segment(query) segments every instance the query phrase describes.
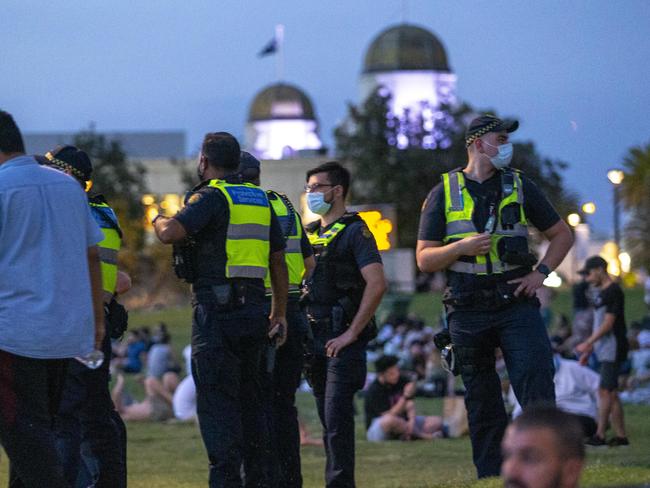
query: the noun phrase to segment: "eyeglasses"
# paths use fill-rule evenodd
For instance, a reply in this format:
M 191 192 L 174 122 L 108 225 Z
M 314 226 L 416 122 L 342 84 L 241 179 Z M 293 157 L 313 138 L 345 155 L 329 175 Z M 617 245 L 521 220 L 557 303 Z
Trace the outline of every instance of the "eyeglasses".
M 310 193 L 318 191 L 321 187 L 332 187 L 337 185 L 329 184 L 324 184 L 317 183 L 310 185 L 306 185 L 304 186 L 304 190 L 306 193 Z

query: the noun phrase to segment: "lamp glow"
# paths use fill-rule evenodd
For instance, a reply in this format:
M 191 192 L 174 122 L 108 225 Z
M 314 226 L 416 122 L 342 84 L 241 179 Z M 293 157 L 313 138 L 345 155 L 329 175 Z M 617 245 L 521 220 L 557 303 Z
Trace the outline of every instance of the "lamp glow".
M 622 170 L 618 169 L 612 169 L 607 172 L 607 176 L 609 180 L 612 184 L 617 185 L 621 184 L 625 176 L 624 172 Z
M 567 216 L 567 221 L 572 227 L 576 227 L 580 224 L 581 220 L 580 215 L 576 213 L 572 213 Z
M 359 216 L 365 221 L 374 237 L 377 244 L 378 250 L 382 251 L 391 249 L 389 237 L 393 229 L 393 224 L 390 220 L 385 218 L 380 211 L 374 210 L 368 211 L 360 211 Z
M 618 256 L 620 263 L 620 267 L 622 272 L 625 273 L 629 273 L 631 269 L 631 258 L 630 254 L 626 252 L 621 252 Z
M 586 214 L 594 214 L 596 210 L 596 206 L 595 203 L 591 202 L 587 202 L 582 205 L 582 211 Z

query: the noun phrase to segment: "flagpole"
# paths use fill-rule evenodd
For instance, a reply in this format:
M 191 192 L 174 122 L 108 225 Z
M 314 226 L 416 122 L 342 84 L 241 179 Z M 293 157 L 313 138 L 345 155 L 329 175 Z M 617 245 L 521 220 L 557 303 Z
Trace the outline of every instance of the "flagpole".
M 277 46 L 276 67 L 276 76 L 279 82 L 283 81 L 284 75 L 284 45 L 283 47 L 284 39 L 284 25 L 278 23 L 275 27 L 275 37 Z

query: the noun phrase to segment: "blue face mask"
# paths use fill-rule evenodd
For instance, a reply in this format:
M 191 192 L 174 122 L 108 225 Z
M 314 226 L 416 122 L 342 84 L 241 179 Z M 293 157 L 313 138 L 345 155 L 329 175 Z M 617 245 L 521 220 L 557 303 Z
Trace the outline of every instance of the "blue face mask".
M 507 143 L 495 146 L 483 141 L 483 143 L 498 150 L 497 156 L 490 157 L 490 161 L 496 169 L 502 169 L 507 167 L 510 165 L 513 155 L 513 147 L 512 143 Z
M 310 211 L 318 215 L 325 215 L 329 211 L 331 207 L 331 203 L 324 202 L 325 193 L 317 192 L 313 192 L 311 193 L 307 193 L 307 204 Z

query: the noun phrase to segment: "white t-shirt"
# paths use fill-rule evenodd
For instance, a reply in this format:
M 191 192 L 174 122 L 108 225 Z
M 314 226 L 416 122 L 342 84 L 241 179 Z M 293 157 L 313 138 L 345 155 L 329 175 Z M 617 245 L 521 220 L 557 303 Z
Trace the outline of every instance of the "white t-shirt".
M 559 409 L 563 411 L 579 415 L 583 415 L 597 419 L 597 393 L 600 379 L 599 375 L 587 367 L 581 365 L 576 361 L 563 359 L 556 355 L 556 372 L 554 378 L 555 386 L 556 404 Z M 515 404 L 515 408 L 513 412 L 513 418 L 521 414 L 521 407 L 512 394 Z
M 196 416 L 196 387 L 192 376 L 188 374 L 180 383 L 174 393 L 172 403 L 175 417 L 180 420 L 190 420 Z

